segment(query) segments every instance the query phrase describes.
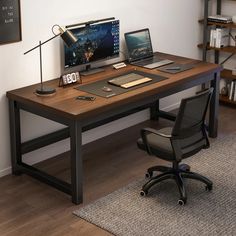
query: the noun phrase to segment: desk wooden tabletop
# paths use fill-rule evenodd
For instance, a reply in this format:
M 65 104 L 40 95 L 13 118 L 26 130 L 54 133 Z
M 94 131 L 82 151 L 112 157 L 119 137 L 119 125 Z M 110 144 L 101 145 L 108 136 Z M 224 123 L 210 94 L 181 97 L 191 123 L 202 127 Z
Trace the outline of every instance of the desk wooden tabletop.
M 155 95 L 156 94 L 181 84 L 194 79 L 195 78 L 203 77 L 222 70 L 220 65 L 209 63 L 187 58 L 176 56 L 161 53 L 157 53 L 163 58 L 167 58 L 181 64 L 194 64 L 194 68 L 179 73 L 173 74 L 162 72 L 157 69 L 152 69 L 152 70 L 129 65 L 126 67 L 118 70 L 114 70 L 111 65 L 104 67 L 105 71 L 103 72 L 88 76 L 82 76 L 82 84 L 92 83 L 95 81 L 101 80 L 124 73 L 125 72 L 134 70 L 143 71 L 147 73 L 161 75 L 168 78 L 168 79 L 155 83 L 109 98 L 104 98 L 96 96 L 96 100 L 92 101 L 86 101 L 76 100 L 76 97 L 80 95 L 91 95 L 87 93 L 74 88 L 79 85 L 78 84 L 63 88 L 58 86 L 58 78 L 50 81 L 44 82 L 45 85 L 56 88 L 56 94 L 44 97 L 38 96 L 34 93 L 35 89 L 40 85 L 36 84 L 7 92 L 7 97 L 12 100 L 31 106 L 35 106 L 49 112 L 52 112 L 56 115 L 67 117 L 71 119 L 84 119 L 88 116 L 94 115 L 108 110 L 112 108 L 118 107 L 126 104 L 132 102 L 140 101 L 140 99 Z

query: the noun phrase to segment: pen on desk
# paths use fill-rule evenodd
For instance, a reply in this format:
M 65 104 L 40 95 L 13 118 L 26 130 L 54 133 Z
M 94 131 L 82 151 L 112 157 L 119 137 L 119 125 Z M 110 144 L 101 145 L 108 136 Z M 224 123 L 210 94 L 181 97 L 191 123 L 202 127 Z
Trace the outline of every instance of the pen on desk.
M 180 70 L 182 68 L 180 67 L 170 67 L 166 68 L 166 70 Z

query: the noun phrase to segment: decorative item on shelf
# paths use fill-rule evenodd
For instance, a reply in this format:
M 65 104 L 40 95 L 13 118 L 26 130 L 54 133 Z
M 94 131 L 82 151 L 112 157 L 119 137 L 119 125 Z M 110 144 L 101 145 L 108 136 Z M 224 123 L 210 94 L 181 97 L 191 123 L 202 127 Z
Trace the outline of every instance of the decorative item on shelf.
M 79 72 L 72 72 L 74 73 L 70 73 L 62 75 L 59 80 L 59 87 L 65 87 L 65 86 L 77 83 L 82 83 L 82 80 L 80 76 Z
M 233 69 L 232 70 L 232 75 L 236 75 L 236 68 L 235 68 Z
M 221 78 L 219 84 L 219 90 L 220 94 L 224 96 L 225 94 L 226 96 L 228 92 L 227 85 L 227 81 L 223 78 Z
M 24 53 L 24 55 L 32 51 L 37 48 L 39 48 L 40 62 L 40 87 L 36 89 L 35 94 L 36 92 L 36 95 L 42 96 L 54 94 L 57 91 L 55 90 L 57 89 L 44 86 L 42 76 L 42 55 L 41 46 L 46 43 L 50 41 L 60 35 L 66 45 L 69 47 L 73 45 L 74 43 L 78 41 L 78 40 L 69 30 L 65 29 L 64 29 L 58 25 L 54 25 L 52 28 L 52 31 L 54 35 L 53 37 L 43 42 L 39 41 L 39 44 L 31 49 Z M 56 27 L 58 27 L 59 34 L 54 33 L 54 29 Z
M 220 92 L 221 95 L 226 96 L 228 95 L 228 90 L 226 86 L 222 88 Z

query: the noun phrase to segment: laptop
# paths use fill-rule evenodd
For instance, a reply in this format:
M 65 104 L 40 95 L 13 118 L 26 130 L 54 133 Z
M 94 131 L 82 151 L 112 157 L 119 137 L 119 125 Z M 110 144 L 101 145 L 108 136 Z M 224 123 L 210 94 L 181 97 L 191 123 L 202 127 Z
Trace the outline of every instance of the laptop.
M 149 30 L 150 29 L 147 28 L 139 30 L 125 33 L 124 35 L 128 53 L 128 59 L 130 64 L 143 67 L 150 69 L 158 68 L 158 67 L 173 63 L 173 61 L 167 59 L 163 59 L 155 55 L 154 55 L 152 47 L 151 39 Z

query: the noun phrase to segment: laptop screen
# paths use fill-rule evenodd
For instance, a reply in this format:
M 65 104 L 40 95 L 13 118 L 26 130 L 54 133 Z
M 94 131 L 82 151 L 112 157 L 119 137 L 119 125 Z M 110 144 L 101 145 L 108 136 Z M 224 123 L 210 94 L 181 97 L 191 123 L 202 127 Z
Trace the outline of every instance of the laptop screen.
M 154 55 L 153 54 L 151 39 L 149 31 L 150 30 L 146 28 L 141 30 L 125 33 L 125 39 L 129 58 L 129 61 L 134 61 L 140 59 L 146 58 Z

